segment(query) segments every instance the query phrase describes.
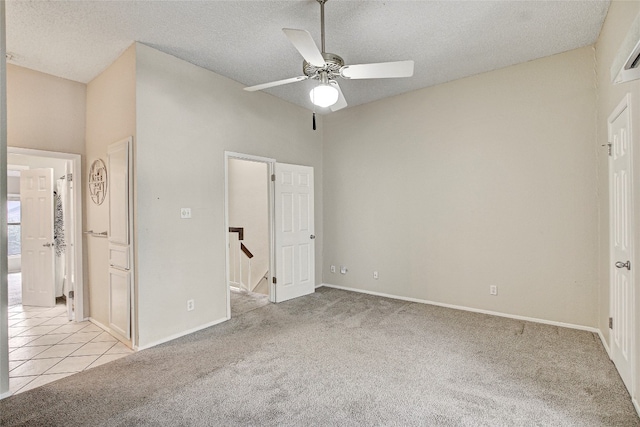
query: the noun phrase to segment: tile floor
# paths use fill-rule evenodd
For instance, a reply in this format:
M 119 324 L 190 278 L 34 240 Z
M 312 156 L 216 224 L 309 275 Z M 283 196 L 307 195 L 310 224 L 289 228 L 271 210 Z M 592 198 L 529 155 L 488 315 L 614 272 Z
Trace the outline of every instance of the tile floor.
M 25 391 L 73 374 L 120 358 L 132 353 L 130 349 L 102 329 L 87 321 L 75 323 L 68 320 L 66 306 L 60 303 L 53 308 L 45 308 L 17 305 L 9 307 L 8 319 L 9 323 L 9 361 L 10 391 L 14 394 Z

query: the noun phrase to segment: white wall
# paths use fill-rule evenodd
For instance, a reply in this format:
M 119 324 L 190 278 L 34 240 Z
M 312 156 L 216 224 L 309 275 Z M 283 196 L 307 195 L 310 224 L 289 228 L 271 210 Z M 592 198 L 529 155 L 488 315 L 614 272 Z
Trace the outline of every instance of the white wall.
M 505 313 L 596 327 L 598 230 L 595 124 L 596 108 L 593 48 L 588 47 L 425 89 L 331 114 L 325 118 L 324 156 L 324 224 L 325 230 L 323 280 L 330 284 Z M 329 273 L 329 265 L 347 265 L 348 275 Z M 489 285 L 498 285 L 498 296 L 489 296 Z M 380 272 L 380 280 L 372 279 L 374 269 Z
M 598 161 L 597 165 L 598 179 L 598 195 L 600 240 L 598 258 L 599 307 L 598 314 L 598 326 L 606 340 L 610 343 L 608 323 L 610 312 L 610 276 L 609 278 L 611 264 L 609 249 L 609 198 L 608 159 L 607 150 L 599 146 L 608 143 L 608 117 L 627 93 L 631 93 L 633 152 L 635 169 L 633 181 L 636 185 L 634 193 L 634 212 L 636 228 L 634 237 L 635 253 L 632 265 L 640 265 L 640 201 L 638 181 L 640 174 L 640 116 L 638 112 L 640 108 L 640 80 L 614 85 L 611 82 L 610 68 L 621 44 L 626 36 L 633 21 L 640 12 L 640 2 L 612 1 L 596 47 L 598 86 L 598 115 L 597 119 L 598 129 L 597 143 Z M 636 339 L 636 375 L 634 379 L 635 391 L 633 398 L 637 401 L 640 388 L 640 339 Z M 640 293 L 639 289 L 640 275 L 636 273 L 634 279 L 636 302 L 636 338 L 640 332 Z
M 244 227 L 244 244 L 254 256 L 251 260 L 251 282 L 248 289 L 252 290 L 261 281 L 263 276 L 269 271 L 269 221 L 268 181 L 269 183 L 268 165 L 264 163 L 235 159 L 229 159 L 228 166 L 228 203 L 229 227 Z M 243 262 L 243 280 L 246 284 L 247 277 L 245 273 L 247 266 L 246 257 L 242 256 L 236 260 Z
M 264 93 L 248 93 L 236 82 L 138 43 L 136 72 L 137 130 L 136 210 L 138 226 L 137 251 L 139 334 L 139 344 L 143 347 L 226 318 L 227 290 L 225 271 L 224 168 L 224 151 L 230 151 L 272 158 L 282 162 L 313 166 L 316 175 L 316 230 L 319 237 L 316 241 L 316 281 L 320 282 L 322 255 L 322 132 L 311 130 L 311 112 Z M 180 220 L 180 207 L 191 207 L 192 220 Z M 195 310 L 186 312 L 187 299 L 195 299 Z
M 7 120 L 8 146 L 84 155 L 86 95 L 86 85 L 14 65 L 7 64 Z
M 106 165 L 107 159 L 106 154 L 108 145 L 133 135 L 135 148 L 136 117 L 135 80 L 135 46 L 133 45 L 102 73 L 87 85 L 87 98 L 86 155 L 84 171 L 88 171 L 92 163 L 97 159 L 102 159 Z M 87 236 L 85 239 L 87 251 L 86 264 L 86 274 L 89 291 L 84 294 L 89 296 L 90 317 L 107 327 L 109 323 L 108 304 L 108 239 Z M 109 200 L 108 195 L 101 205 L 94 204 L 86 190 L 85 195 L 85 229 L 99 232 L 108 231 Z M 84 188 L 88 189 L 86 172 L 83 177 Z

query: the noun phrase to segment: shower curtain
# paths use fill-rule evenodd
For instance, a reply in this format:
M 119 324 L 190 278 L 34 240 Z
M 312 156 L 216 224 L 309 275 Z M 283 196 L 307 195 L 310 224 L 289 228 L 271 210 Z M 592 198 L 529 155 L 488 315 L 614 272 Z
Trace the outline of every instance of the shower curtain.
M 55 293 L 56 297 L 67 296 L 66 281 L 66 265 L 65 252 L 66 248 L 65 237 L 65 213 L 67 193 L 66 181 L 64 177 L 57 180 L 56 185 L 56 189 L 54 192 L 54 237 L 55 259 Z

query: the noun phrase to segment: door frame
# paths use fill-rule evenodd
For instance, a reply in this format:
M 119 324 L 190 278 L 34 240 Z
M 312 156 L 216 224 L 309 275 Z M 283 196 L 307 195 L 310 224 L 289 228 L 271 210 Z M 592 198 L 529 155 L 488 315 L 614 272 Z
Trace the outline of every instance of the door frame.
M 73 204 L 74 220 L 73 225 L 74 229 L 73 233 L 74 241 L 74 259 L 73 257 L 75 284 L 74 294 L 75 312 L 74 321 L 78 322 L 86 319 L 84 303 L 83 256 L 83 236 L 82 232 L 83 216 L 83 207 L 82 174 L 81 155 L 77 154 L 66 153 L 14 147 L 7 147 L 7 155 L 25 155 L 53 159 L 61 159 L 69 161 L 72 166 L 72 172 L 75 177 L 73 181 L 74 185 L 72 202 Z
M 627 93 L 609 116 L 607 122 L 607 140 L 610 144 L 612 140 L 612 124 L 626 108 L 629 112 L 629 180 L 630 191 L 629 245 L 629 258 L 633 266 L 629 271 L 632 293 L 631 302 L 631 322 L 630 365 L 631 378 L 629 394 L 635 399 L 637 354 L 636 349 L 636 323 L 637 319 L 635 299 L 636 287 L 635 270 L 640 264 L 636 262 L 635 239 L 636 221 L 635 223 L 634 170 L 634 135 L 632 127 L 633 113 L 631 102 L 631 94 Z M 613 183 L 611 178 L 612 166 L 612 156 L 608 156 L 609 206 L 609 317 L 613 316 L 614 304 L 613 296 L 614 286 L 614 266 L 615 262 L 614 247 L 610 240 L 613 234 L 611 214 L 613 210 L 612 201 L 612 189 Z M 608 329 L 610 347 L 613 349 L 611 329 Z M 612 354 L 609 355 L 612 360 Z
M 274 216 L 273 183 L 269 178 L 273 175 L 276 161 L 275 159 L 246 154 L 234 152 L 224 151 L 224 158 L 225 187 L 224 192 L 224 226 L 226 247 L 225 248 L 225 270 L 227 298 L 227 319 L 231 319 L 231 304 L 230 300 L 231 296 L 229 285 L 230 277 L 230 271 L 229 264 L 230 260 L 229 245 L 229 183 L 228 166 L 231 159 L 265 163 L 268 169 L 268 213 L 269 235 L 269 272 L 268 276 L 269 290 L 269 302 L 275 302 L 275 287 L 273 283 L 273 277 L 275 265 L 274 252 Z

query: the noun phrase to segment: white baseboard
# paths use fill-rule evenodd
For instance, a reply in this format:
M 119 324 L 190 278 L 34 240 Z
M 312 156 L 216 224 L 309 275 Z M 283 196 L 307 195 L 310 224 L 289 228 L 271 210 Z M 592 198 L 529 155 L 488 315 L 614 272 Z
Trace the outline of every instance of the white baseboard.
M 324 284 L 323 283 L 315 285 L 315 289 L 317 289 L 323 286 Z
M 405 301 L 431 305 L 460 310 L 520 320 L 568 328 L 586 331 L 599 334 L 600 330 L 596 328 L 587 326 L 567 323 L 510 314 L 481 309 L 474 308 L 449 304 L 414 298 L 398 296 L 389 294 L 365 290 L 346 287 L 323 283 L 322 286 L 348 291 L 361 293 Z
M 225 317 L 220 319 L 188 330 L 169 336 L 157 341 L 147 344 L 143 346 L 136 346 L 135 350 L 144 350 L 173 340 L 209 327 L 214 326 L 229 320 L 229 317 Z
M 93 318 L 89 317 L 88 321 L 99 327 L 108 333 L 128 347 L 131 348 L 131 341 L 126 340 L 125 338 L 120 336 L 120 334 Z
M 598 335 L 606 351 L 609 358 L 610 360 L 611 358 L 611 354 L 610 349 L 605 338 L 602 333 L 600 329 L 598 329 Z
M 637 399 L 633 397 L 632 402 L 635 408 L 638 415 L 640 416 L 640 405 Z
M 11 391 L 7 391 L 9 392 L 6 392 L 2 394 L 0 394 L 0 400 L 10 397 L 13 393 Z

